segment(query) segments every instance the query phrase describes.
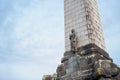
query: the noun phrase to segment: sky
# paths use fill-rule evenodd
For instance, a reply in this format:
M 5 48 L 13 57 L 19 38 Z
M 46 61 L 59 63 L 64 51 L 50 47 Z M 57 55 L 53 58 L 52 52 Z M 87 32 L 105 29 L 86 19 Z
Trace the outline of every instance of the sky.
M 52 74 L 56 71 L 57 65 L 61 63 L 60 62 L 64 52 L 64 7 L 63 0 L 0 0 L 0 80 L 42 80 L 42 75 L 47 74 Z M 120 66 L 120 51 L 119 47 L 120 43 L 120 13 L 120 9 L 119 11 L 120 5 L 119 6 L 120 1 L 118 0 L 98 0 L 98 4 L 104 33 L 107 50 L 107 51 L 117 65 Z

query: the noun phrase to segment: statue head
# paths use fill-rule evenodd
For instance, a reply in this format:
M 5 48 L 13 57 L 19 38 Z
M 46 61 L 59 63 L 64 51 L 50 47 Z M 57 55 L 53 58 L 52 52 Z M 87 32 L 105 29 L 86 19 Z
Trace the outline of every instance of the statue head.
M 76 31 L 73 29 L 72 28 L 71 33 L 74 33 Z

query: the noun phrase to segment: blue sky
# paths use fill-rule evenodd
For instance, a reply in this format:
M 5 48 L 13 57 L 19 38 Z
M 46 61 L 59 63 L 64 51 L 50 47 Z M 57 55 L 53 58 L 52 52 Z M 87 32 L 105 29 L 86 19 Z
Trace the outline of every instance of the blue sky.
M 55 71 L 57 66 L 60 62 L 61 59 L 64 52 L 64 15 L 63 0 L 0 0 L 0 80 L 41 80 L 43 74 L 51 74 Z M 119 6 L 120 1 L 118 0 L 98 0 L 99 9 L 101 17 L 105 39 L 107 50 L 114 61 L 116 63 L 120 66 L 120 51 L 119 47 L 120 43 L 120 20 L 119 22 L 120 16 L 120 9 L 119 11 L 120 5 Z

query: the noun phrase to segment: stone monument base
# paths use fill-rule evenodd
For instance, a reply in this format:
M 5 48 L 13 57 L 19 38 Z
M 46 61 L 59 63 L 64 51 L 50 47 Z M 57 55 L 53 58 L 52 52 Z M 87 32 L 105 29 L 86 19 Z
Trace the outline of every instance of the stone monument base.
M 120 80 L 120 69 L 117 65 L 113 63 L 113 61 L 109 56 L 107 52 L 105 52 L 105 51 L 94 44 L 89 44 L 84 46 L 83 46 L 77 49 L 77 51 L 68 51 L 64 53 L 64 57 L 62 58 L 61 63 L 58 67 L 56 71 L 56 75 L 52 76 L 44 76 L 43 80 Z

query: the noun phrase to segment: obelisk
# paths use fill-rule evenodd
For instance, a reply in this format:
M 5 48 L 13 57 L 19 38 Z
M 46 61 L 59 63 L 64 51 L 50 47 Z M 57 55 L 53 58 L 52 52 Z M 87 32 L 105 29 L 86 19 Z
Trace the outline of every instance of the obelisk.
M 104 38 L 102 28 L 100 19 L 98 11 L 97 1 L 95 0 L 64 0 L 64 9 L 65 25 L 65 50 L 68 51 L 70 50 L 70 43 L 69 36 L 72 29 L 74 29 L 76 33 L 77 37 L 77 42 L 78 40 L 77 46 L 78 48 L 82 46 L 84 46 L 88 44 L 93 43 L 100 47 L 101 49 L 106 50 Z

